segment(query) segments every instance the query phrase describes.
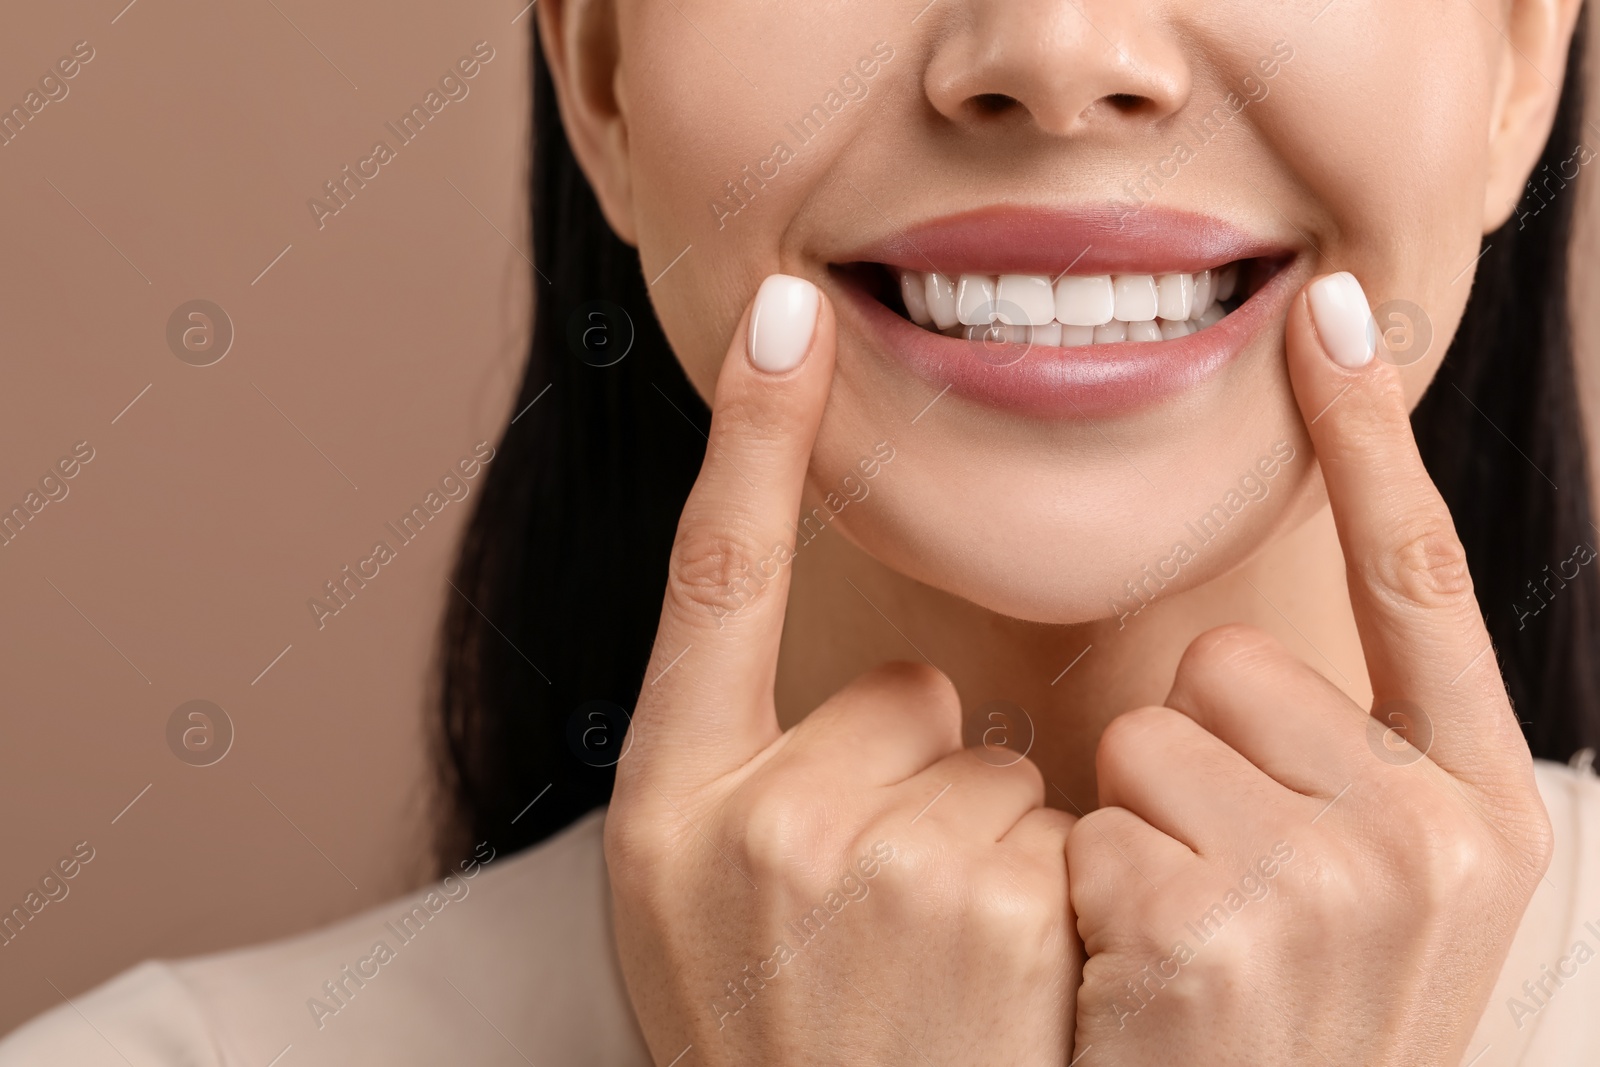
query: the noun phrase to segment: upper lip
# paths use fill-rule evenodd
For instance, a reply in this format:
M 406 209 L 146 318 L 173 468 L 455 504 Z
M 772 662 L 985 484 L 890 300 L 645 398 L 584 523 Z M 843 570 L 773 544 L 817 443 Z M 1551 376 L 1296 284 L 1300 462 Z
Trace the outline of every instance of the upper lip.
M 1214 217 L 1149 204 L 1130 212 L 1114 207 L 1069 210 L 1011 205 L 995 205 L 914 224 L 851 251 L 836 262 L 874 262 L 902 269 L 956 275 L 1018 273 L 1057 276 L 1070 271 L 1073 275 L 1198 272 L 1246 259 L 1282 255 L 1290 251 L 1286 245 L 1252 234 Z

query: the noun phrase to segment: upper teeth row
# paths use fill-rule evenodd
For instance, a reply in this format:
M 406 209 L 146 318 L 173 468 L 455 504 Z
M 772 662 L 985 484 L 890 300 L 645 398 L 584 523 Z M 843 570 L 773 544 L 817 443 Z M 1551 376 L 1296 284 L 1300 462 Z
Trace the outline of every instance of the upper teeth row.
M 1216 303 L 1233 297 L 1238 281 L 1238 263 L 1216 270 L 1158 275 L 1132 274 L 1051 277 L 1046 275 L 1016 274 L 999 275 L 963 274 L 956 280 L 937 272 L 901 271 L 901 291 L 907 311 L 915 323 L 944 330 L 960 325 L 979 326 L 997 322 L 1008 326 L 1046 326 L 1056 321 L 1066 326 L 1095 327 L 1114 322 L 1135 323 L 1156 320 L 1179 321 L 1199 319 Z

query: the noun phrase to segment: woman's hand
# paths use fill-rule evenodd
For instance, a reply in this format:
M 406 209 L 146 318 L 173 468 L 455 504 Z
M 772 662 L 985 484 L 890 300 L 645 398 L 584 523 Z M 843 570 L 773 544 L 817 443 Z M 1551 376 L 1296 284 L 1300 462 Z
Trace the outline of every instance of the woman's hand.
M 1228 627 L 1202 635 L 1187 649 L 1165 707 L 1140 709 L 1115 719 L 1101 739 L 1097 760 L 1100 808 L 1080 821 L 1069 839 L 1070 893 L 1088 955 L 1077 1005 L 1076 1055 L 1080 1064 L 1460 1064 L 1553 843 L 1526 746 L 1503 687 L 1449 513 L 1419 460 L 1395 368 L 1369 358 L 1367 298 L 1350 275 L 1335 275 L 1310 286 L 1292 306 L 1287 335 L 1289 370 L 1322 469 L 1345 554 L 1349 588 L 1375 696 L 1370 714 L 1270 639 L 1246 627 Z
M 1043 807 L 1042 776 L 1025 760 L 962 748 L 959 701 L 949 681 L 928 666 L 896 664 L 871 672 L 831 698 L 793 730 L 779 731 L 773 689 L 801 491 L 833 371 L 833 311 L 810 283 L 780 276 L 768 280 L 737 333 L 718 380 L 707 459 L 680 521 L 658 636 L 605 824 L 619 958 L 641 1026 L 657 1064 L 1036 1064 L 1065 1064 L 1080 957 L 1066 898 L 1065 842 L 1074 818 Z

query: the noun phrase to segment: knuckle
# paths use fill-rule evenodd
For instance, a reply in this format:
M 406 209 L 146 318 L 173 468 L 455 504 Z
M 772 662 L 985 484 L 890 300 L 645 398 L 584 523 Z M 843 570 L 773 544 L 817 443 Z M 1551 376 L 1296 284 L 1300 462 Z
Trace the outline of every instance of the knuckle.
M 1242 938 L 1219 938 L 1215 942 L 1199 943 L 1181 923 L 1170 929 L 1147 917 L 1134 916 L 1132 921 L 1104 938 L 1104 952 L 1090 956 L 1083 969 L 1084 992 L 1080 993 L 1080 1012 L 1087 1000 L 1091 1010 L 1112 1015 L 1119 1024 L 1151 1007 L 1169 1022 L 1182 1024 L 1194 1019 L 1204 1010 L 1223 1007 L 1227 992 L 1239 984 L 1237 967 L 1248 963 L 1232 958 Z
M 980 857 L 925 820 L 907 830 L 902 818 L 871 833 L 863 833 L 855 845 L 859 855 L 876 848 L 884 858 L 877 878 L 886 890 L 882 905 L 884 914 L 904 929 L 990 929 L 978 915 L 981 898 L 977 887 L 988 885 L 996 852 L 985 848 Z
M 1481 882 L 1495 858 L 1481 835 L 1453 827 L 1424 841 L 1427 852 L 1426 876 L 1423 883 L 1434 890 L 1434 904 L 1443 908 L 1460 899 L 1462 889 Z
M 602 844 L 608 868 L 615 871 L 633 873 L 647 868 L 657 860 L 657 854 L 648 835 L 639 832 L 639 821 L 622 817 L 620 812 L 609 812 L 603 827 Z
M 1352 928 L 1379 931 L 1384 930 L 1387 913 L 1374 913 L 1370 907 L 1374 894 L 1361 892 L 1364 880 L 1356 878 L 1349 869 L 1330 864 L 1320 873 L 1321 880 L 1314 894 L 1304 894 L 1299 898 L 1292 944 L 1296 950 L 1311 953 L 1332 938 Z
M 876 685 L 905 693 L 916 703 L 938 709 L 959 708 L 960 702 L 954 683 L 941 671 L 925 662 L 898 660 L 883 663 L 869 672 L 870 679 Z
M 1321 835 L 1296 851 L 1291 865 L 1275 879 L 1278 885 L 1292 900 L 1302 929 L 1308 937 L 1317 938 L 1328 932 L 1350 928 L 1350 918 L 1371 911 L 1371 894 L 1367 892 L 1366 881 L 1331 839 Z
M 1103 926 L 1108 919 L 1142 908 L 1152 891 L 1129 857 L 1140 854 L 1137 839 L 1143 828 L 1142 820 L 1124 808 L 1106 806 L 1092 810 L 1077 820 L 1066 835 L 1066 872 L 1070 896 L 1080 920 L 1092 920 Z M 1150 871 L 1147 876 L 1161 878 L 1161 872 Z
M 1134 1006 L 1159 1004 L 1159 1014 L 1180 1032 L 1188 1032 L 1215 1018 L 1240 1018 L 1249 1016 L 1248 985 L 1239 980 L 1242 969 L 1222 970 L 1216 966 L 1218 953 L 1188 951 L 1189 946 L 1182 942 L 1166 947 L 1149 960 L 1139 974 L 1131 1000 Z M 1213 981 L 1204 973 L 1208 955 L 1218 980 Z
M 1144 1006 L 1142 1001 L 1128 1002 L 1128 997 L 1138 989 L 1135 981 L 1143 965 L 1155 952 L 1155 948 L 1123 935 L 1113 939 L 1107 938 L 1105 950 L 1089 956 L 1082 968 L 1082 983 L 1077 999 L 1079 1020 L 1098 1016 L 1121 1030 L 1127 1015 L 1136 1014 Z
M 850 688 L 885 708 L 894 708 L 896 717 L 921 737 L 924 731 L 938 739 L 940 747 L 947 753 L 956 752 L 962 747 L 962 704 L 954 684 L 944 673 L 922 661 L 890 661 L 879 665 L 857 678 Z
M 1405 883 L 1427 907 L 1446 908 L 1464 891 L 1484 878 L 1495 858 L 1476 819 L 1453 810 L 1448 803 L 1417 797 L 1405 813 L 1403 832 L 1397 842 L 1396 865 Z
M 1531 781 L 1496 794 L 1481 811 L 1458 813 L 1458 819 L 1485 841 L 1485 850 L 1501 857 L 1511 878 L 1531 885 L 1544 878 L 1555 856 L 1557 836 L 1549 811 L 1536 784 Z
M 1403 606 L 1434 608 L 1457 600 L 1472 592 L 1472 582 L 1464 549 L 1448 517 L 1435 515 L 1416 520 L 1398 533 L 1393 550 L 1381 554 L 1372 564 L 1370 578 L 1373 585 Z
M 1074 898 L 1090 883 L 1091 877 L 1097 875 L 1103 861 L 1102 854 L 1110 849 L 1106 843 L 1109 832 L 1105 818 L 1098 813 L 1109 809 L 1101 808 L 1089 812 L 1079 819 L 1067 833 L 1065 841 L 1065 855 Z
M 1018 862 L 1028 863 L 1034 871 L 1065 879 L 1068 843 L 1071 832 L 1078 820 L 1077 816 L 1060 810 L 1041 806 L 1030 811 L 1019 820 L 1017 826 L 1002 840 L 1013 850 Z
M 651 820 L 635 813 L 625 818 L 619 813 L 608 813 L 603 827 L 602 847 L 613 893 L 619 901 L 638 911 L 655 912 L 661 908 L 663 900 L 671 895 L 667 890 L 674 879 L 672 871 L 672 838 Z
M 1011 763 L 995 768 L 1016 778 L 1020 787 L 1032 800 L 1034 809 L 1042 809 L 1045 801 L 1045 778 L 1037 764 L 1031 759 L 1024 756 Z M 974 755 L 985 769 L 995 765 Z
M 1100 958 L 1128 961 L 1137 960 L 1141 964 L 1162 954 L 1173 946 L 1170 941 L 1164 943 L 1152 933 L 1150 923 L 1143 921 L 1141 913 L 1131 907 L 1118 917 L 1119 921 L 1105 924 L 1096 934 L 1094 949 L 1088 953 L 1090 962 Z M 1132 976 L 1125 961 L 1114 977 L 1122 981 Z M 1087 980 L 1090 971 L 1086 965 L 1084 973 Z
M 1228 977 L 1248 973 L 1257 954 L 1249 914 L 1232 918 L 1224 905 L 1211 901 L 1190 901 L 1190 918 L 1181 921 L 1176 913 L 1170 917 L 1176 924 L 1165 931 L 1167 945 L 1186 940 L 1186 934 L 1198 941 L 1200 936 L 1190 933 L 1189 926 L 1209 932 L 1207 940 L 1197 946 L 1191 968 L 1200 977 L 1213 976 L 1220 980 L 1215 985 L 1226 986 Z
M 826 842 L 832 820 L 825 801 L 802 791 L 768 787 L 752 792 L 739 803 L 734 833 L 739 843 L 739 850 L 757 878 L 793 885 L 804 885 L 812 881 L 829 857 Z
M 645 871 L 659 866 L 672 852 L 675 842 L 673 834 L 663 827 L 672 825 L 658 817 L 658 813 L 644 796 L 623 797 L 609 807 L 602 828 L 602 846 L 607 857 L 615 857 L 618 863 L 617 869 L 624 871 Z
M 958 917 L 962 911 L 961 877 L 953 867 L 959 860 L 947 843 L 921 834 L 909 834 L 884 827 L 863 835 L 855 845 L 856 854 L 865 855 L 870 849 L 874 855 L 886 856 L 881 866 L 880 880 L 892 896 L 894 909 L 902 919 L 937 921 Z
M 1102 731 L 1096 754 L 1096 765 L 1098 774 L 1119 779 L 1133 773 L 1140 767 L 1148 764 L 1152 734 L 1173 729 L 1184 716 L 1168 707 L 1146 706 L 1126 712 L 1112 719 Z
M 1030 857 L 1017 857 L 1012 861 L 975 865 L 970 875 L 971 915 L 986 942 L 1031 946 L 1051 945 L 1063 938 L 1066 924 L 1066 882 L 1063 862 L 1058 861 L 1054 867 L 1038 864 Z
M 695 611 L 712 613 L 729 611 L 758 596 L 767 581 L 756 570 L 762 554 L 753 536 L 735 528 L 717 528 L 702 520 L 689 520 L 681 528 L 673 546 L 668 575 L 668 598 Z
M 1523 846 L 1522 854 L 1530 881 L 1536 881 L 1545 876 L 1554 857 L 1556 845 L 1556 835 L 1547 810 L 1540 799 L 1535 796 L 1533 809 L 1514 830 L 1514 839 Z
M 1207 630 L 1191 641 L 1180 662 L 1178 672 L 1180 676 L 1193 672 L 1207 674 L 1275 654 L 1280 647 L 1275 639 L 1256 627 L 1240 623 L 1232 623 Z
M 1027 798 L 1029 811 L 1042 809 L 1045 801 L 1045 779 L 1037 764 L 1027 757 L 1006 754 L 1002 762 L 995 758 L 983 747 L 965 747 L 946 757 L 939 765 L 962 783 L 963 788 L 972 787 L 983 800 L 1009 806 L 1019 798 Z
M 1127 884 L 1126 898 L 1120 905 L 1117 925 L 1124 940 L 1120 946 L 1125 950 L 1136 949 L 1139 957 L 1144 958 L 1168 949 L 1187 932 L 1186 923 L 1191 924 L 1202 915 L 1205 904 L 1196 902 L 1189 893 L 1170 886 L 1151 890 L 1136 874 L 1124 880 Z M 1142 889 L 1133 889 L 1135 878 Z
M 1132 816 L 1126 809 L 1112 806 L 1103 806 L 1089 811 L 1078 819 L 1068 833 L 1067 842 L 1068 853 L 1072 866 L 1087 865 L 1100 858 L 1102 852 L 1109 852 L 1130 836 L 1128 831 Z
M 1101 739 L 1102 747 L 1122 748 L 1137 745 L 1152 732 L 1168 728 L 1180 714 L 1168 708 L 1154 705 L 1147 705 L 1126 712 L 1112 719 L 1104 729 Z

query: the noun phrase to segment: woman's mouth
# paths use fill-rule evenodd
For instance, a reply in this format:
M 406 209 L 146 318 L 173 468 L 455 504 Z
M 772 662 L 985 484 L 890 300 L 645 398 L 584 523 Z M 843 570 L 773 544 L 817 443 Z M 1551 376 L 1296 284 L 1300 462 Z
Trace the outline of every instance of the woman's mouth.
M 954 279 L 938 272 L 898 271 L 898 310 L 918 326 L 948 336 L 986 343 L 1069 348 L 1100 344 L 1174 340 L 1213 326 L 1244 303 L 1260 285 L 1260 260 L 1244 260 L 1196 273 L 1140 274 L 1064 274 L 1056 278 L 1040 274 L 961 274 Z
M 1215 220 L 1148 207 L 1133 227 L 1124 218 L 1111 228 L 1102 216 L 1056 215 L 1003 207 L 902 233 L 833 268 L 850 313 L 878 347 L 925 380 L 974 401 L 1041 418 L 1107 417 L 1131 412 L 1201 384 L 1228 363 L 1286 308 L 1301 274 L 1292 251 L 1258 242 Z M 1006 247 L 1026 249 L 1007 266 Z

